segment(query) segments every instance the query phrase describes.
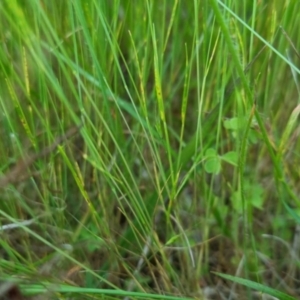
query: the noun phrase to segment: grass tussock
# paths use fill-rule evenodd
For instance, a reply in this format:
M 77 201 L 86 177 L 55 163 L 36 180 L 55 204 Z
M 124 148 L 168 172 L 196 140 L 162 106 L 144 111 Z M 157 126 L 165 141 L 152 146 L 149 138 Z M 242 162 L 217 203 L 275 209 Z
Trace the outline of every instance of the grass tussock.
M 27 1 L 7 0 L 0 3 L 0 135 L 0 253 L 0 297 L 13 293 L 33 299 L 182 299 L 294 299 L 300 298 L 299 237 L 299 104 L 299 67 L 300 62 L 297 19 L 300 4 L 296 1 L 92 1 Z

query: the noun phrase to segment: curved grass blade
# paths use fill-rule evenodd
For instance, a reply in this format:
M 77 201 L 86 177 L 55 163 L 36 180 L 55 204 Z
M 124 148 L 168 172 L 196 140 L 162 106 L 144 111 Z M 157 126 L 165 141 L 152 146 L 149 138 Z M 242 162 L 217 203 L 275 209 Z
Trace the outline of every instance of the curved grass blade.
M 245 279 L 229 275 L 216 272 L 212 272 L 215 274 L 223 278 L 234 282 L 248 287 L 249 288 L 256 290 L 265 294 L 267 294 L 279 298 L 277 299 L 286 300 L 295 300 L 296 298 L 274 289 L 258 283 Z

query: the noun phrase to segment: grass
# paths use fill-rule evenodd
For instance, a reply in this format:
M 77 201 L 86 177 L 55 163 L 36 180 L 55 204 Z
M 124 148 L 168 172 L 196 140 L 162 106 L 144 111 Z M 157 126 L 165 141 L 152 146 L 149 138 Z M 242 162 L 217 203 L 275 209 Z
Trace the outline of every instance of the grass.
M 0 143 L 0 213 L 1 239 L 0 280 L 17 282 L 23 293 L 63 299 L 192 299 L 263 299 L 265 293 L 281 299 L 295 299 L 299 297 L 299 210 L 299 125 L 299 48 L 297 26 L 299 3 L 286 1 L 139 1 L 7 1 L 0 3 L 1 24 L 0 71 L 1 138 Z

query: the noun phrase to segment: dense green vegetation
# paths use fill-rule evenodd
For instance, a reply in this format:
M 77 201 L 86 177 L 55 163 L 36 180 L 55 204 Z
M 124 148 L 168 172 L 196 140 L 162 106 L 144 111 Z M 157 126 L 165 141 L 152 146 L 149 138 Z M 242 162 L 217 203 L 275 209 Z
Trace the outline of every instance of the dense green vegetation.
M 5 0 L 0 2 L 0 169 L 0 279 L 5 282 L 16 281 L 25 295 L 44 294 L 47 299 L 192 299 L 262 299 L 266 293 L 282 299 L 299 299 L 300 200 L 299 195 L 299 84 L 300 46 L 298 36 L 300 2 L 296 1 L 169 0 L 121 1 L 73 1 Z

